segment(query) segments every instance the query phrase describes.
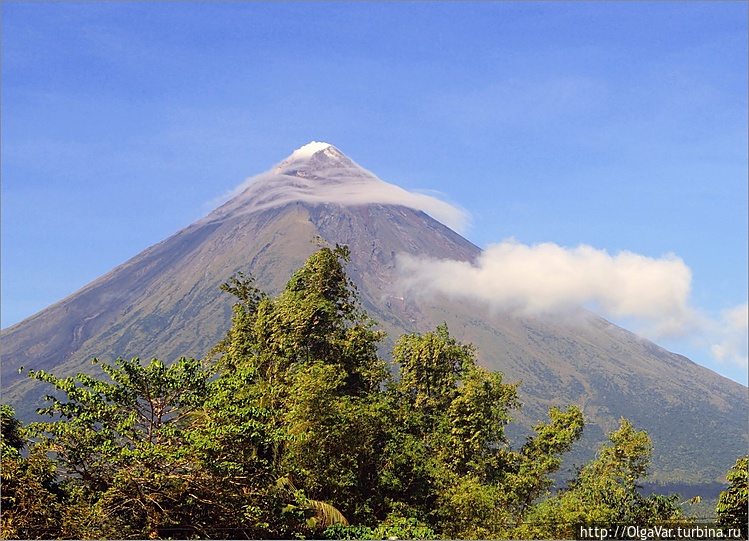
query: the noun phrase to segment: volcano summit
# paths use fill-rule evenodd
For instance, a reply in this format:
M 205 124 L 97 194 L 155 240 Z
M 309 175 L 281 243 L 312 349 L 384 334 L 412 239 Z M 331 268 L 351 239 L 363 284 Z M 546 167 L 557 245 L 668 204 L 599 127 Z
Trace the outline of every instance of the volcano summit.
M 229 202 L 212 213 L 205 219 L 215 219 L 222 216 L 256 212 L 271 208 L 277 208 L 291 202 L 300 202 L 316 204 L 339 204 L 347 206 L 378 204 L 406 206 L 424 212 L 454 228 L 460 229 L 465 219 L 464 214 L 451 205 L 430 196 L 409 192 L 395 185 L 383 181 L 351 160 L 335 147 L 327 143 L 312 142 L 298 149 L 269 171 L 249 179 L 232 192 L 233 197 Z
M 412 193 L 383 181 L 328 144 L 313 142 L 299 149 L 271 169 L 243 183 L 225 203 L 205 217 L 132 258 L 70 296 L 2 332 L 2 376 L 4 400 L 13 404 L 21 417 L 29 419 L 37 407 L 42 407 L 45 389 L 18 374 L 18 367 L 49 370 L 60 376 L 95 370 L 89 360 L 95 356 L 108 363 L 119 356 L 173 360 L 181 356 L 203 357 L 223 337 L 230 325 L 232 298 L 218 287 L 239 270 L 254 275 L 258 287 L 274 295 L 321 242 L 348 245 L 352 255 L 347 271 L 357 285 L 364 307 L 393 341 L 403 332 L 426 332 L 445 320 L 455 338 L 475 344 L 481 365 L 504 372 L 508 382 L 521 381 L 522 415 L 518 420 L 527 429 L 544 416 L 549 405 L 577 404 L 586 416 L 585 437 L 580 443 L 580 453 L 590 453 L 623 416 L 650 433 L 655 448 L 652 479 L 663 482 L 714 483 L 746 450 L 747 388 L 592 314 L 570 321 L 491 311 L 478 303 L 453 301 L 437 292 L 418 296 L 404 287 L 398 259 L 403 256 L 475 263 L 482 250 L 455 232 L 466 217 L 451 205 L 427 195 Z

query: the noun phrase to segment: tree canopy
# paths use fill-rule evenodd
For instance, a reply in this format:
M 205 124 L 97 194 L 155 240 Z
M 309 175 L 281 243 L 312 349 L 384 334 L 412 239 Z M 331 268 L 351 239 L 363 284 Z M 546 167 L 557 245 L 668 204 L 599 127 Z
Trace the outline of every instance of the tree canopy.
M 726 477 L 729 484 L 728 488 L 720 494 L 716 510 L 719 524 L 725 528 L 738 528 L 742 533 L 742 538 L 746 538 L 749 534 L 749 475 L 748 471 L 749 455 L 737 459 L 736 463 L 728 472 Z
M 9 407 L 2 408 L 2 537 L 10 538 L 458 538 L 558 537 L 572 534 L 558 525 L 592 521 L 638 520 L 644 523 L 679 516 L 675 497 L 642 497 L 637 481 L 645 474 L 651 449 L 650 439 L 624 419 L 595 460 L 583 467 L 566 488 L 555 490 L 553 475 L 584 429 L 583 413 L 575 406 L 553 407 L 522 445 L 514 450 L 504 431 L 520 407 L 516 383 L 505 383 L 503 375 L 480 367 L 473 346 L 457 342 L 444 323 L 426 334 L 407 334 L 397 340 L 389 363 L 377 354 L 384 335 L 361 307 L 357 292 L 346 273 L 347 247 L 321 248 L 292 276 L 282 294 L 272 298 L 255 287 L 252 277 L 237 273 L 221 288 L 235 296 L 231 328 L 206 360 L 182 358 L 172 363 L 120 359 L 111 365 L 95 360 L 105 377 L 82 374 L 64 379 L 38 370 L 28 374 L 55 387 L 41 411 L 49 420 L 22 427 Z

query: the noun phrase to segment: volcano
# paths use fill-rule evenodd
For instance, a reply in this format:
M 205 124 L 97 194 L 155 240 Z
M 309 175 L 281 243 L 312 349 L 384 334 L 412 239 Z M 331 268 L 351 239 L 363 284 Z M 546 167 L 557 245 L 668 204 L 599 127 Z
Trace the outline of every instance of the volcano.
M 181 356 L 204 357 L 229 329 L 233 298 L 218 287 L 238 271 L 253 274 L 257 286 L 270 294 L 279 293 L 291 275 L 320 244 L 347 244 L 352 254 L 347 270 L 358 287 L 363 306 L 393 341 L 402 333 L 427 331 L 444 321 L 458 340 L 476 345 L 480 365 L 504 372 L 506 382 L 522 381 L 519 391 L 523 405 L 513 437 L 519 438 L 544 416 L 549 405 L 577 404 L 586 417 L 585 435 L 579 446 L 580 461 L 590 457 L 597 444 L 625 417 L 650 434 L 655 448 L 651 480 L 697 484 L 715 483 L 747 448 L 747 388 L 592 314 L 572 322 L 489 312 L 488 308 L 466 302 L 457 303 L 437 294 L 415 295 L 402 287 L 397 263 L 402 255 L 474 262 L 482 250 L 447 226 L 459 218 L 452 207 L 429 196 L 411 193 L 379 179 L 331 145 L 317 142 L 302 147 L 272 169 L 246 181 L 230 200 L 205 217 L 127 261 L 70 296 L 2 332 L 2 371 L 3 401 L 14 405 L 21 418 L 29 420 L 49 390 L 17 373 L 20 367 L 50 371 L 61 376 L 98 370 L 89 360 L 95 356 L 108 363 L 119 357 L 159 358 L 169 361 Z

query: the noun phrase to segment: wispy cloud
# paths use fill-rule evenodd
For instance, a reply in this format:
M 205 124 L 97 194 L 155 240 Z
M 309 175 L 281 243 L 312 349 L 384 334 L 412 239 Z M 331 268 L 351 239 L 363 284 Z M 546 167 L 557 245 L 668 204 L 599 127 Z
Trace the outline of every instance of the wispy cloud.
M 487 247 L 475 264 L 451 260 L 423 259 L 402 255 L 397 263 L 402 286 L 414 293 L 428 294 L 440 292 L 453 298 L 476 301 L 486 304 L 494 311 L 533 316 L 544 316 L 571 313 L 584 306 L 601 315 L 615 320 L 631 322 L 635 331 L 651 339 L 681 337 L 710 343 L 715 360 L 747 365 L 747 304 L 725 311 L 720 321 L 709 318 L 690 305 L 692 272 L 682 259 L 671 254 L 656 258 L 625 251 L 612 255 L 605 251 L 584 245 L 569 249 L 550 242 L 529 246 L 511 239 Z
M 469 223 L 469 216 L 466 211 L 435 196 L 437 192 L 419 193 L 408 191 L 398 186 L 383 181 L 365 169 L 358 166 L 354 169 L 333 167 L 329 169 L 316 170 L 314 175 L 296 175 L 294 171 L 284 171 L 280 167 L 248 179 L 238 187 L 213 202 L 212 207 L 235 198 L 243 204 L 243 212 L 254 212 L 283 205 L 297 201 L 334 204 L 349 206 L 376 204 L 400 205 L 423 211 L 459 233 L 464 232 Z
M 711 349 L 714 358 L 720 362 L 745 367 L 748 363 L 749 338 L 749 304 L 745 303 L 723 311 L 721 318 L 710 334 L 713 338 Z

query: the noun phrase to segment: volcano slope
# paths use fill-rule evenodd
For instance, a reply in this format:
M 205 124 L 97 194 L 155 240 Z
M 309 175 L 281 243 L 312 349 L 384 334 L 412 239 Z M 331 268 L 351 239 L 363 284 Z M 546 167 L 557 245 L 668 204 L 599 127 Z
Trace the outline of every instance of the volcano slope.
M 480 364 L 503 373 L 507 382 L 521 381 L 520 394 L 524 406 L 510 435 L 520 441 L 551 405 L 578 404 L 586 418 L 585 434 L 573 457 L 578 466 L 591 457 L 598 443 L 625 417 L 650 434 L 655 448 L 650 480 L 703 486 L 717 481 L 749 446 L 746 423 L 749 406 L 747 388 L 590 313 L 564 318 L 532 318 L 492 312 L 486 307 L 468 302 L 455 302 L 437 294 L 424 295 L 404 288 L 398 261 L 403 255 L 474 262 L 482 251 L 435 218 L 449 209 L 427 196 L 416 196 L 381 180 L 330 145 L 314 143 L 299 150 L 267 172 L 250 179 L 232 199 L 202 219 L 148 249 L 68 297 L 2 332 L 2 371 L 3 401 L 15 405 L 20 417 L 28 421 L 49 391 L 18 373 L 19 367 L 50 371 L 61 376 L 98 370 L 89 360 L 95 356 L 108 363 L 121 356 L 173 360 L 181 356 L 203 357 L 224 336 L 230 325 L 232 298 L 218 287 L 238 271 L 253 274 L 259 288 L 275 295 L 320 243 L 348 245 L 352 255 L 347 270 L 359 289 L 363 306 L 389 336 L 382 354 L 401 333 L 429 331 L 444 320 L 457 340 L 476 345 Z

